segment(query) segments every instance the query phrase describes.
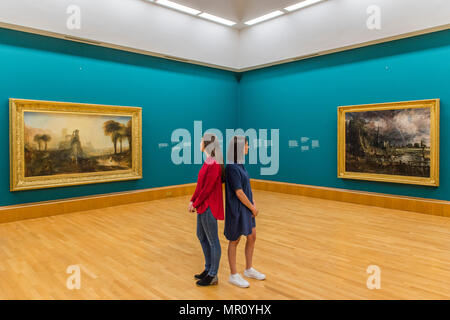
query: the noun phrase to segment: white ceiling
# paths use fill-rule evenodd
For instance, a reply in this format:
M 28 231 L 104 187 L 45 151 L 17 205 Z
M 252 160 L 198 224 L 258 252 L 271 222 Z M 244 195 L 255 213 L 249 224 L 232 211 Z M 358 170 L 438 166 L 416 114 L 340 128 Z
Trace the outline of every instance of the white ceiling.
M 330 0 L 242 29 L 232 28 L 142 0 L 0 0 L 0 27 L 13 29 L 76 41 L 88 42 L 97 45 L 215 67 L 235 71 L 242 71 L 386 41 L 450 28 L 450 0 Z M 234 21 L 246 21 L 298 2 L 300 0 L 171 0 Z M 375 4 L 381 11 L 381 30 L 369 30 L 366 23 L 369 16 L 367 9 Z M 77 5 L 81 11 L 81 29 L 71 29 L 67 27 L 68 7 Z
M 450 0 L 328 0 L 313 6 L 240 30 L 239 57 L 239 68 L 245 70 L 281 62 L 290 61 L 369 45 L 450 28 Z M 380 11 L 380 29 L 369 29 L 366 24 L 370 16 L 368 8 L 376 5 Z
M 250 20 L 276 10 L 281 9 L 293 4 L 300 2 L 302 0 L 176 0 L 176 2 L 202 11 L 228 19 L 233 21 L 238 22 L 238 27 L 242 27 L 246 26 L 242 22 Z

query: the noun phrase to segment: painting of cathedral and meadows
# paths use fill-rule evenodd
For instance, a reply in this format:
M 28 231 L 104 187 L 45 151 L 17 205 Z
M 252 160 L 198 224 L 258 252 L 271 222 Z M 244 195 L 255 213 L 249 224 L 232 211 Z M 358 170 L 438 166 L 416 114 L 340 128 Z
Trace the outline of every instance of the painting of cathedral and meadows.
M 433 185 L 438 181 L 437 172 L 438 122 L 438 103 L 435 99 L 429 103 L 423 102 L 395 104 L 388 108 L 384 103 L 378 106 L 370 105 L 366 107 L 358 106 L 340 110 L 340 133 L 345 142 L 340 143 L 342 161 L 340 165 L 341 173 L 353 174 L 354 177 L 376 178 L 382 181 L 429 184 Z
M 11 130 L 11 187 L 12 191 L 19 190 L 91 183 L 138 179 L 142 177 L 141 145 L 141 108 L 108 106 L 10 99 Z
M 25 177 L 72 173 L 81 173 L 130 169 L 132 164 L 131 154 L 132 122 L 130 116 L 111 116 L 44 113 L 36 112 L 24 112 L 25 160 Z

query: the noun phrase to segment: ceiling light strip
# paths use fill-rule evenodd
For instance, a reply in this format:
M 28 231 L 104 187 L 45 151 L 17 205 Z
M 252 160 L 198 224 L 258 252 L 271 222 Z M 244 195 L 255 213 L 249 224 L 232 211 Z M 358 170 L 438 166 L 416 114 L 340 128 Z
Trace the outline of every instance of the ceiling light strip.
M 265 15 L 264 15 L 249 21 L 245 22 L 246 25 L 252 25 L 268 20 L 279 16 L 284 14 L 284 12 L 278 10 Z
M 179 4 L 168 0 L 156 0 L 156 3 L 173 9 L 187 13 L 193 15 L 198 15 L 201 11 L 182 5 Z
M 220 17 L 203 12 L 198 16 L 208 20 L 223 24 L 228 26 L 232 26 L 236 24 L 237 23 Z
M 315 4 L 319 2 L 323 1 L 325 0 L 306 0 L 301 2 L 300 2 L 296 4 L 289 6 L 285 8 L 284 9 L 289 12 L 304 8 L 311 5 Z

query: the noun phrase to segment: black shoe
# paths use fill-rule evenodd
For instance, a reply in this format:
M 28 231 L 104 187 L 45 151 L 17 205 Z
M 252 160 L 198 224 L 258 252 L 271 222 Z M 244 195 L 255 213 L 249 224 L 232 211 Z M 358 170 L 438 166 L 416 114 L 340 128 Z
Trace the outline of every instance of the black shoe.
M 208 275 L 209 270 L 204 270 L 201 274 L 197 274 L 193 276 L 195 277 L 193 278 L 198 279 L 200 280 L 204 278 Z
M 197 286 L 206 286 L 217 285 L 218 283 L 218 278 L 217 276 L 213 276 L 207 275 L 202 279 L 196 282 Z

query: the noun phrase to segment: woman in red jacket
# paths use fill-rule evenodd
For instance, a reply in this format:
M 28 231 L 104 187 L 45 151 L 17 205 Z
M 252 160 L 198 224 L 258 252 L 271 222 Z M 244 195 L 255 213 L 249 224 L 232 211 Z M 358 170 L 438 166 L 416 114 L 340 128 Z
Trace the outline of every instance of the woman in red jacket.
M 197 280 L 197 285 L 202 286 L 216 285 L 219 281 L 217 276 L 221 254 L 220 242 L 218 236 L 218 231 L 217 220 L 224 220 L 224 214 L 222 184 L 224 175 L 223 162 L 223 158 L 219 142 L 214 134 L 205 134 L 202 139 L 200 147 L 201 151 L 205 153 L 207 158 L 204 163 L 199 173 L 196 189 L 191 199 L 188 210 L 191 212 L 197 211 L 197 235 L 202 247 L 205 259 L 205 270 L 201 273 L 194 276 Z

